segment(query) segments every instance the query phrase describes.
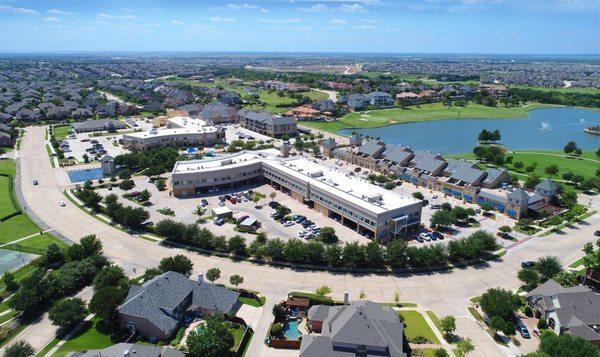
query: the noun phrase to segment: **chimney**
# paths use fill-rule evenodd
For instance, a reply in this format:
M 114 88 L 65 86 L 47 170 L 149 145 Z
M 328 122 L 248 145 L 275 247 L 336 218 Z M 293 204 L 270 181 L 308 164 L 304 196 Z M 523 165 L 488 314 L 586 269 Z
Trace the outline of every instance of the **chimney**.
M 199 273 L 197 278 L 198 282 L 199 283 L 203 283 L 204 281 L 204 277 L 202 273 Z
M 348 291 L 344 291 L 344 305 L 349 305 L 349 296 Z

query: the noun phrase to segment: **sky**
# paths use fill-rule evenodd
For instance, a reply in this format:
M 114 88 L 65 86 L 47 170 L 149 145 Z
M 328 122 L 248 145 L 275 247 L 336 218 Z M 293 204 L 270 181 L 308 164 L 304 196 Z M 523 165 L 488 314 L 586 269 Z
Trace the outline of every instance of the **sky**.
M 434 53 L 582 54 L 600 54 L 600 0 L 260 0 L 104 0 L 0 0 L 0 52 L 23 51 L 196 51 L 333 52 Z

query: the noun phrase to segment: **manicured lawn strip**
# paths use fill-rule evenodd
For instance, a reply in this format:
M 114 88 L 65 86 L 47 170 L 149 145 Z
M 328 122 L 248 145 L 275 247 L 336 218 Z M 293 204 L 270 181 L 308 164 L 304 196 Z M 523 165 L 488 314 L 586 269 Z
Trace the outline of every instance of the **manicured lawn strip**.
M 14 161 L 10 159 L 0 159 L 0 174 L 2 174 L 11 176 L 15 176 L 16 170 Z
M 10 309 L 8 303 L 10 300 L 10 298 L 6 299 L 4 299 L 0 304 L 0 313 Z
M 11 311 L 5 314 L 0 316 L 0 324 L 1 324 L 12 319 L 18 315 L 19 315 L 19 312 L 14 310 L 11 310 Z
M 64 357 L 70 352 L 80 351 L 94 349 L 102 349 L 113 345 L 117 342 L 112 341 L 110 336 L 102 333 L 97 329 L 100 318 L 95 317 L 88 321 L 87 321 L 81 329 L 69 340 L 62 345 L 53 356 L 56 357 Z
M 524 168 L 518 171 L 513 166 L 515 162 L 522 162 L 525 168 L 534 163 L 538 163 L 534 173 L 541 177 L 546 177 L 544 169 L 549 166 L 555 164 L 559 166 L 559 177 L 554 177 L 561 179 L 562 173 L 571 172 L 577 175 L 582 175 L 585 179 L 594 177 L 596 169 L 600 166 L 599 162 L 569 157 L 565 157 L 564 153 L 560 151 L 551 151 L 545 150 L 543 151 L 529 151 L 523 152 L 519 151 L 509 152 L 505 155 L 513 157 L 513 164 L 508 165 L 507 169 L 512 172 L 516 172 L 524 175 L 528 175 Z M 456 158 L 460 158 L 468 160 L 475 160 L 475 156 L 471 153 L 464 153 L 466 154 L 448 155 L 448 157 Z M 598 160 L 593 151 L 584 151 L 582 157 L 593 160 Z
M 9 243 L 15 240 L 40 232 L 39 228 L 24 214 L 20 214 L 0 223 L 0 243 Z
M 51 150 L 50 144 L 47 144 L 45 145 L 47 153 L 49 157 L 51 164 L 51 165 L 54 169 L 55 167 L 54 157 L 53 154 Z
M 423 357 L 435 357 L 435 349 L 431 349 L 430 348 L 426 349 L 423 349 Z
M 245 297 L 239 297 L 238 300 L 240 303 L 255 307 L 257 307 L 257 308 L 262 306 L 260 303 L 255 300 L 251 298 Z
M 36 354 L 36 357 L 42 357 L 46 355 L 53 347 L 57 345 L 60 340 L 61 339 L 55 338 L 49 343 L 41 350 Z
M 406 336 L 410 338 L 414 338 L 420 336 L 424 337 L 428 339 L 434 343 L 439 344 L 440 342 L 423 317 L 418 311 L 410 310 L 406 310 L 398 312 L 403 318 L 405 326 L 405 332 Z
M 44 233 L 41 235 L 35 236 L 19 242 L 18 244 L 23 246 L 40 249 L 46 249 L 51 244 L 55 244 L 62 248 L 66 248 L 68 245 L 61 240 L 48 233 Z
M 11 194 L 9 190 L 9 186 L 11 178 L 6 176 L 0 176 L 0 217 L 4 217 L 17 211 L 16 207 L 14 207 L 11 197 Z
M 63 125 L 59 126 L 54 126 L 54 135 L 57 140 L 61 140 L 65 138 L 69 135 L 70 125 Z
M 432 321 L 440 332 L 442 332 L 441 327 L 441 323 L 438 317 L 431 311 L 426 311 L 427 314 Z
M 413 106 L 407 107 L 406 109 L 396 108 L 376 110 L 371 110 L 363 112 L 353 112 L 346 115 L 336 121 L 328 122 L 304 122 L 301 124 L 311 127 L 331 132 L 335 132 L 344 128 L 370 128 L 393 124 L 439 120 L 450 119 L 473 118 L 517 118 L 527 116 L 529 111 L 537 108 L 548 107 L 548 105 L 537 103 L 531 103 L 523 106 L 507 108 L 502 106 L 492 107 L 471 103 L 464 107 L 450 107 L 445 106 L 441 103 L 432 103 L 428 104 L 424 104 L 419 107 Z
M 569 265 L 570 268 L 576 268 L 582 265 L 583 265 L 584 259 L 586 257 L 581 257 Z
M 468 307 L 468 309 L 475 318 L 480 321 L 483 321 L 483 318 L 479 312 L 473 307 Z
M 234 346 L 231 351 L 237 351 L 237 350 L 242 339 L 244 334 L 245 327 L 241 325 L 236 325 L 236 327 L 229 330 L 232 334 L 234 338 Z

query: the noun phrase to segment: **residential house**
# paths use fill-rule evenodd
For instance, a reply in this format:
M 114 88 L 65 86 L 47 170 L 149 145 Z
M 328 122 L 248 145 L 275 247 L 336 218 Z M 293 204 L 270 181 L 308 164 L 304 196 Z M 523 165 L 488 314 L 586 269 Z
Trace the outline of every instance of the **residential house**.
M 199 117 L 205 120 L 214 124 L 231 123 L 238 122 L 239 118 L 237 109 L 234 107 L 226 105 L 220 102 L 214 102 L 206 105 L 198 114 Z
M 155 277 L 141 285 L 132 285 L 124 302 L 118 309 L 120 326 L 151 340 L 162 340 L 167 339 L 175 333 L 186 315 L 195 316 L 202 316 L 213 315 L 221 317 L 231 312 L 238 301 L 239 293 L 226 288 L 204 282 L 202 275 L 199 276 L 198 281 L 192 281 L 182 274 L 170 271 Z
M 185 104 L 185 105 L 178 107 L 177 110 L 179 111 L 179 115 L 184 116 L 190 116 L 188 117 L 196 116 L 203 110 L 204 106 L 199 104 Z
M 161 347 L 152 345 L 132 343 L 120 343 L 103 349 L 95 350 L 89 350 L 85 352 L 73 352 L 66 355 L 69 357 L 147 357 L 185 357 L 184 353 L 170 347 L 164 346 Z
M 404 102 L 413 103 L 417 101 L 421 98 L 421 96 L 412 92 L 404 92 L 396 94 L 396 101 L 400 102 Z
M 348 107 L 352 110 L 356 111 L 364 109 L 369 105 L 369 98 L 363 94 L 351 94 L 344 98 L 344 99 Z
M 324 100 L 322 100 L 312 103 L 312 108 L 316 109 L 323 113 L 326 112 L 331 112 L 335 110 L 335 104 L 332 100 L 328 99 Z
M 290 111 L 286 113 L 286 116 L 292 116 L 298 119 L 299 120 L 310 120 L 315 118 L 320 114 L 319 110 L 315 109 L 309 105 L 302 105 L 291 109 Z
M 218 98 L 218 101 L 226 105 L 233 105 L 240 104 L 242 101 L 238 93 L 233 92 L 229 92 L 225 94 Z
M 369 103 L 374 106 L 379 107 L 386 106 L 390 106 L 394 104 L 394 102 L 390 94 L 385 92 L 381 92 L 377 91 L 379 92 L 372 92 L 367 95 L 369 100 Z
M 0 147 L 8 147 L 12 146 L 12 140 L 11 135 L 5 132 L 1 132 L 0 130 Z
M 580 285 L 568 288 L 564 287 L 555 281 L 550 279 L 530 292 L 526 295 L 527 302 L 531 307 L 538 318 L 543 318 L 548 322 L 548 327 L 554 331 L 557 335 L 568 334 L 575 336 L 581 337 L 595 344 L 600 345 L 600 295 L 593 292 L 587 287 Z
M 365 357 L 376 356 L 401 357 L 408 356 L 404 351 L 404 325 L 400 320 L 396 311 L 391 308 L 369 301 L 359 301 L 349 305 L 333 306 L 315 305 L 310 308 L 308 313 L 309 323 L 313 331 L 318 333 L 302 336 L 299 357 L 350 357 L 361 356 Z

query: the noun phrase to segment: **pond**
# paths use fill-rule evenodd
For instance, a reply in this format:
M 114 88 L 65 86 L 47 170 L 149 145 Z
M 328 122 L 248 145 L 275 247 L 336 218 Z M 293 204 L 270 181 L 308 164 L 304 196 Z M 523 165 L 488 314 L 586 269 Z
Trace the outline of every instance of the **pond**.
M 69 171 L 67 172 L 70 180 L 72 183 L 76 183 L 85 182 L 89 180 L 96 180 L 101 179 L 104 177 L 102 168 L 92 168 L 90 169 L 86 169 Z
M 500 143 L 512 150 L 562 150 L 565 144 L 570 141 L 575 141 L 582 150 L 597 150 L 600 146 L 600 136 L 584 133 L 583 129 L 590 126 L 600 125 L 600 111 L 575 108 L 544 108 L 531 111 L 527 117 L 512 119 L 484 119 L 480 118 L 464 119 L 453 119 L 413 123 L 397 124 L 383 127 L 363 129 L 345 129 L 338 131 L 340 135 L 350 136 L 353 131 L 373 137 L 379 137 L 388 144 L 399 144 L 411 147 L 415 150 L 426 150 L 443 154 L 453 154 L 471 152 L 473 147 L 477 145 L 477 136 L 482 129 L 492 130 L 496 129 L 500 130 L 502 137 Z

